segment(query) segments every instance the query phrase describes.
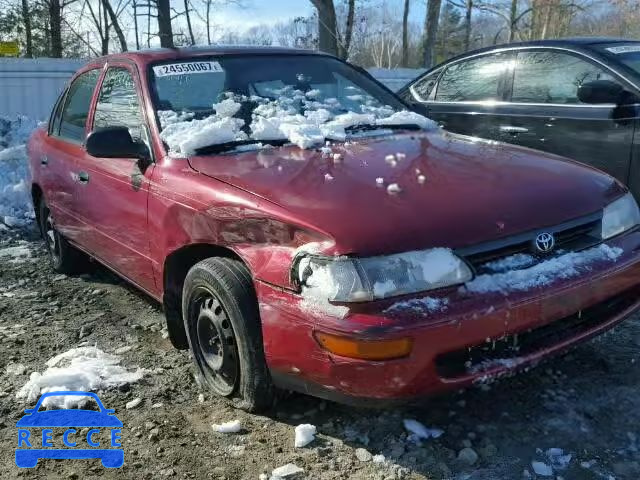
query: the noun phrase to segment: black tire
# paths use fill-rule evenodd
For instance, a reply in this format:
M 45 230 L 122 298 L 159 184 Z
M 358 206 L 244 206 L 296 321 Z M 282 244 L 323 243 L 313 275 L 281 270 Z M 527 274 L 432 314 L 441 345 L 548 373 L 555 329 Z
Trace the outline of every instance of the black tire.
M 45 202 L 44 198 L 41 198 L 39 208 L 40 230 L 48 251 L 53 269 L 58 273 L 71 274 L 78 272 L 86 263 L 87 259 L 85 254 L 69 244 L 67 240 L 59 233 L 55 227 L 55 223 L 51 213 Z
M 182 301 L 182 311 L 188 340 L 199 379 L 203 385 L 218 395 L 232 399 L 235 407 L 252 412 L 264 411 L 270 408 L 274 401 L 274 389 L 266 363 L 257 299 L 249 271 L 241 262 L 226 258 L 209 258 L 198 263 L 189 270 L 184 283 Z

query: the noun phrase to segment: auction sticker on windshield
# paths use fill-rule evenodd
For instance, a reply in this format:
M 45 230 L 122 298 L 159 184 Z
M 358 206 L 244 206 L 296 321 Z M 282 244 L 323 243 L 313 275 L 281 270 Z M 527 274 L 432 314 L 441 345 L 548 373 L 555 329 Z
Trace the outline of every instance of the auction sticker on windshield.
M 218 62 L 212 61 L 198 61 L 196 62 L 186 62 L 154 66 L 153 70 L 156 77 L 162 77 L 175 75 L 194 74 L 203 73 L 224 72 L 221 66 Z

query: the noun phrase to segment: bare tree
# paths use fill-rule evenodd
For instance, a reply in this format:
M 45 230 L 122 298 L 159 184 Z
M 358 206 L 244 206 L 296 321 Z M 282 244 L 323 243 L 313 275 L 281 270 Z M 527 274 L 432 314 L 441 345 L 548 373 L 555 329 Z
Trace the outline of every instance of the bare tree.
M 48 10 L 49 22 L 49 37 L 51 53 L 51 56 L 55 58 L 61 58 L 63 53 L 62 29 L 63 17 L 63 9 L 78 0 L 43 0 Z
M 423 57 L 423 64 L 427 69 L 433 66 L 435 61 L 434 54 L 436 40 L 441 6 L 441 0 L 429 0 L 428 2 L 422 43 Z
M 195 45 L 196 42 L 192 26 L 190 14 L 190 7 L 189 0 L 184 0 L 184 13 L 186 20 L 188 28 L 189 36 L 191 43 L 191 45 Z
M 407 68 L 409 60 L 408 27 L 408 19 L 410 11 L 410 0 L 405 0 L 404 4 L 403 15 L 402 40 L 402 66 Z
M 110 0 L 102 0 L 103 5 L 104 9 L 107 13 L 111 23 L 115 31 L 119 41 L 121 50 L 124 52 L 128 50 L 127 46 L 127 42 L 123 31 L 120 24 L 118 16 L 111 5 Z M 137 29 L 136 27 L 136 44 L 137 42 Z
M 26 41 L 26 57 L 31 58 L 33 57 L 33 47 L 31 21 L 29 9 L 28 0 L 21 0 L 21 13 L 25 31 Z
M 158 28 L 158 34 L 160 41 L 160 46 L 166 48 L 174 48 L 174 43 L 172 25 L 170 1 L 168 0 L 152 0 L 156 7 Z
M 343 59 L 348 59 L 350 45 L 352 40 L 355 11 L 355 0 L 348 0 L 348 4 L 347 19 L 346 23 L 344 41 L 338 43 L 338 49 L 339 57 Z
M 324 52 L 338 56 L 338 41 L 335 8 L 333 0 L 310 0 L 317 10 L 318 16 L 318 33 L 319 49 Z

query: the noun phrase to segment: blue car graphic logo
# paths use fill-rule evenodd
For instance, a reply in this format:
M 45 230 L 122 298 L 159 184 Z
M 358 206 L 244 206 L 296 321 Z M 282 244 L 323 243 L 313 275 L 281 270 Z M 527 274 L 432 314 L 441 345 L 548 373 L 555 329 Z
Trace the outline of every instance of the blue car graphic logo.
M 33 409 L 25 409 L 26 414 L 17 422 L 18 432 L 18 447 L 15 452 L 15 464 L 21 468 L 32 468 L 36 466 L 39 459 L 101 459 L 102 465 L 108 468 L 120 468 L 124 462 L 124 453 L 121 447 L 121 429 L 123 424 L 114 414 L 115 410 L 105 408 L 97 395 L 91 392 L 71 391 L 56 391 L 43 394 Z M 45 398 L 56 396 L 76 396 L 91 397 L 98 405 L 99 411 L 80 409 L 39 410 Z M 105 442 L 101 434 L 102 429 L 109 430 L 109 448 L 104 448 Z M 77 432 L 76 428 L 90 428 L 85 436 Z M 54 428 L 64 432 L 54 438 Z M 41 429 L 41 436 L 35 433 L 34 429 Z M 88 448 L 83 448 L 85 443 Z M 67 448 L 55 448 L 59 446 Z

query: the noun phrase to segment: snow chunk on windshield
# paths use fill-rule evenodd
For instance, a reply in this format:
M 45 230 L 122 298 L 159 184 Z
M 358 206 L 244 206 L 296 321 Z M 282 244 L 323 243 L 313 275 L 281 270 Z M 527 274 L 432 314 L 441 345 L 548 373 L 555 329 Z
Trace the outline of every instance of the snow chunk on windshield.
M 436 123 L 414 112 L 396 111 L 391 107 L 378 104 L 374 99 L 366 97 L 359 106 L 350 105 L 360 111 L 350 110 L 336 98 L 320 99 L 321 93 L 313 91 L 305 92 L 289 86 L 270 92 L 273 97 L 235 95 L 228 91 L 222 101 L 212 105 L 213 114 L 198 119 L 194 112 L 157 111 L 162 129 L 161 138 L 168 144 L 172 154 L 193 155 L 201 147 L 243 140 L 280 140 L 289 142 L 305 149 L 312 148 L 322 144 L 327 140 L 345 141 L 348 135 L 348 129 L 365 124 L 368 130 L 380 125 L 379 134 L 390 134 L 392 130 L 383 128 L 396 125 L 413 125 L 423 129 L 437 128 Z
M 95 391 L 139 381 L 144 375 L 144 369 L 130 371 L 120 365 L 120 358 L 114 355 L 106 353 L 95 347 L 79 347 L 55 356 L 46 362 L 47 369 L 43 372 L 32 372 L 29 381 L 16 393 L 16 398 L 33 402 L 37 400 L 41 394 L 53 391 Z M 47 397 L 41 406 L 46 407 L 71 408 L 82 404 L 87 398 L 79 396 L 59 397 Z
M 539 263 L 529 268 L 508 271 L 500 273 L 480 275 L 462 288 L 471 293 L 489 293 L 517 291 L 524 291 L 534 288 L 548 285 L 559 279 L 568 279 L 579 275 L 589 269 L 592 264 L 598 262 L 615 262 L 623 253 L 623 249 L 602 244 L 603 245 L 579 252 L 571 252 Z M 523 256 L 511 260 L 515 266 L 521 261 L 526 260 Z M 504 259 L 502 267 L 509 264 L 510 259 Z

